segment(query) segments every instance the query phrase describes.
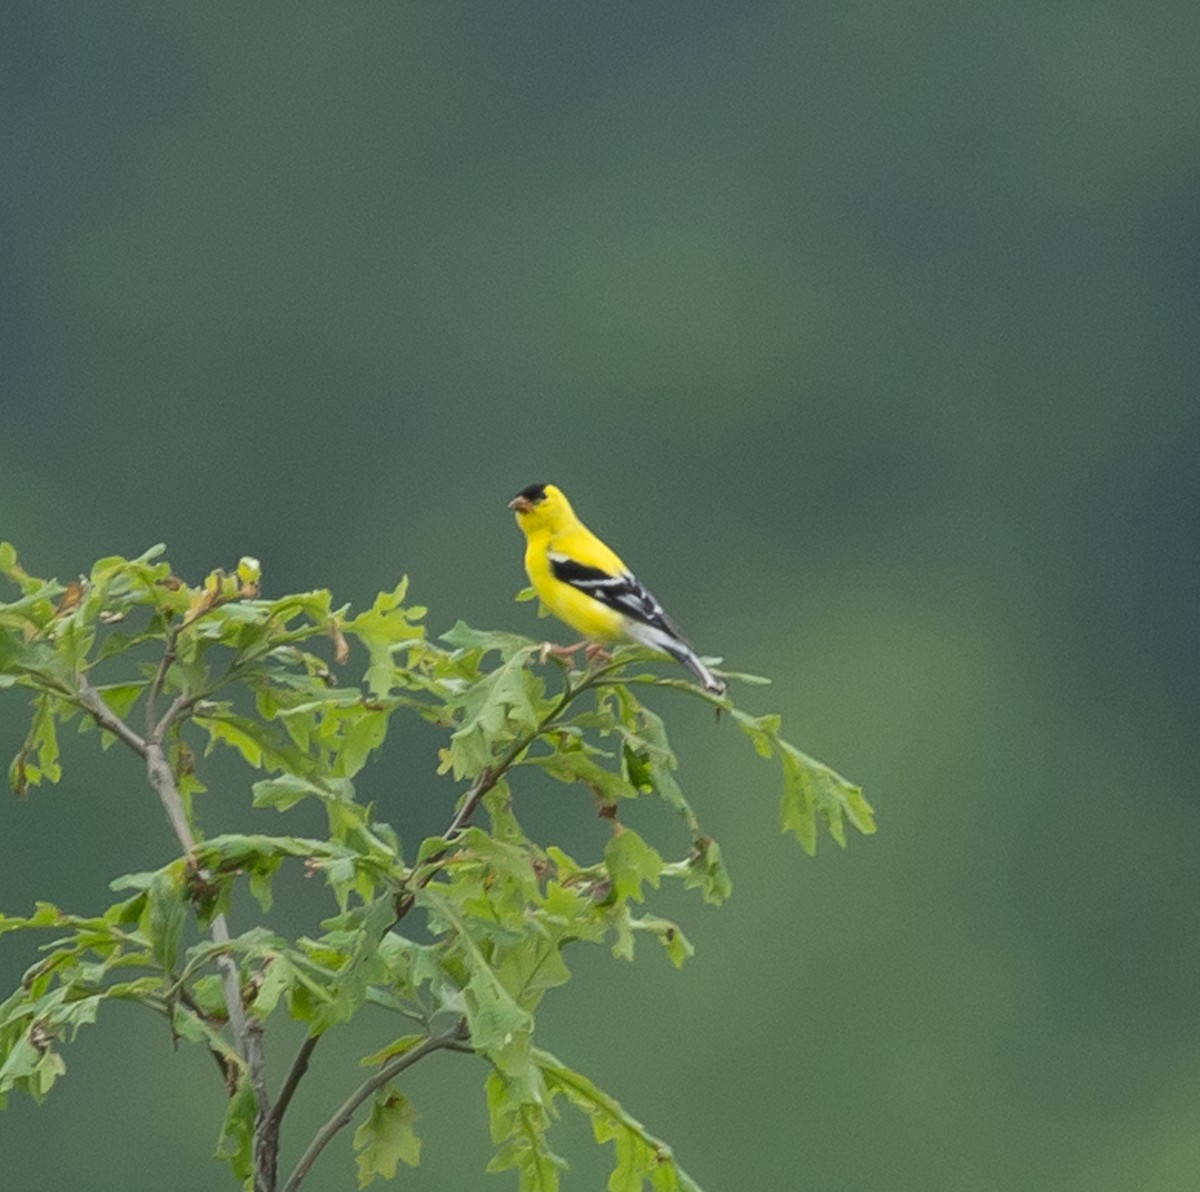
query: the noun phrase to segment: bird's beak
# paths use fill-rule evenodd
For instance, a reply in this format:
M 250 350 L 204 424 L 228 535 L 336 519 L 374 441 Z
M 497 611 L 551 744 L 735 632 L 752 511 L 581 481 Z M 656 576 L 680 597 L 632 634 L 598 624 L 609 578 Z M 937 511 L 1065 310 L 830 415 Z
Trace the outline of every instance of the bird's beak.
M 532 508 L 532 503 L 528 498 L 519 495 L 508 502 L 508 508 L 520 513 L 526 512 Z

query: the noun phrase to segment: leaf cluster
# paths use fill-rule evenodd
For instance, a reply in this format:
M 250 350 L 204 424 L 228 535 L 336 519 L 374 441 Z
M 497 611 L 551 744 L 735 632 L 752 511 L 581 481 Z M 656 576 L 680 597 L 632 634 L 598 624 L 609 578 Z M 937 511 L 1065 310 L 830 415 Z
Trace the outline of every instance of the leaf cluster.
M 175 576 L 159 547 L 135 559 L 106 558 L 69 585 L 30 576 L 2 543 L 0 573 L 17 591 L 0 609 L 0 686 L 29 693 L 29 728 L 8 772 L 17 796 L 62 776 L 58 734 L 71 723 L 137 755 L 180 841 L 180 853 L 155 870 L 114 879 L 119 899 L 98 915 L 77 916 L 44 901 L 27 915 L 0 915 L 0 932 L 50 932 L 43 954 L 0 1008 L 0 1102 L 13 1089 L 41 1100 L 66 1069 L 61 1048 L 111 1000 L 135 1002 L 159 1015 L 175 1039 L 208 1047 L 231 1096 L 217 1151 L 248 1188 L 273 1189 L 281 1119 L 320 1037 L 368 1009 L 378 1014 L 384 1043 L 362 1062 L 374 1071 L 309 1145 L 284 1190 L 297 1187 L 333 1133 L 370 1102 L 354 1138 L 360 1187 L 421 1158 L 413 1105 L 393 1081 L 408 1066 L 436 1050 L 469 1051 L 484 1063 L 496 1171 L 516 1170 L 520 1189 L 556 1189 L 562 1163 L 545 1138 L 560 1103 L 588 1115 L 597 1140 L 615 1148 L 610 1190 L 695 1188 L 667 1148 L 590 1081 L 535 1045 L 535 1013 L 544 994 L 567 983 L 572 946 L 605 943 L 620 958 L 633 959 L 638 936 L 654 941 L 678 967 L 693 951 L 680 925 L 645 909 L 663 881 L 677 881 L 717 904 L 732 891 L 718 843 L 706 834 L 676 777 L 677 762 L 663 721 L 641 694 L 671 686 L 717 706 L 782 773 L 781 825 L 812 853 L 821 824 L 842 845 L 847 825 L 873 832 L 872 812 L 858 789 L 781 738 L 778 716 L 752 715 L 680 678 L 647 669 L 655 656 L 629 646 L 578 671 L 565 661 L 547 663 L 540 644 L 512 633 L 478 631 L 462 623 L 433 641 L 403 581 L 355 616 L 323 590 L 268 599 L 260 595 L 260 566 L 250 558 L 193 586 Z M 440 786 L 450 814 L 445 832 L 408 844 L 360 793 L 361 774 L 398 714 L 418 716 L 444 736 L 436 766 L 412 762 L 412 785 Z M 260 775 L 249 785 L 253 805 L 285 813 L 310 800 L 323 809 L 327 835 L 203 833 L 204 756 L 229 750 Z M 531 769 L 591 795 L 582 802 L 610 825 L 603 851 L 582 858 L 526 834 L 518 816 L 519 790 Z M 234 889 L 243 883 L 265 914 L 272 907 L 274 878 L 284 866 L 298 866 L 325 882 L 330 914 L 299 938 L 285 938 L 261 921 L 234 935 L 225 925 Z M 302 1022 L 309 1036 L 283 1087 L 272 1097 L 262 1076 L 262 1042 L 278 1015 Z M 661 799 L 679 818 L 676 838 L 653 844 L 621 821 L 621 808 L 639 798 Z M 337 681 L 358 648 L 367 661 L 361 683 Z

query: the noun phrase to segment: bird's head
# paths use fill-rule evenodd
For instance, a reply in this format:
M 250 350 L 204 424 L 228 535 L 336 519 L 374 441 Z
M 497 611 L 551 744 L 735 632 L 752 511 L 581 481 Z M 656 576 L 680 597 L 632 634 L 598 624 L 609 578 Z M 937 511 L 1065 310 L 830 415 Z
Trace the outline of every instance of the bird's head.
M 515 512 L 518 525 L 527 533 L 540 529 L 554 530 L 567 523 L 573 516 L 571 507 L 562 491 L 552 484 L 535 484 L 522 489 L 507 505 Z

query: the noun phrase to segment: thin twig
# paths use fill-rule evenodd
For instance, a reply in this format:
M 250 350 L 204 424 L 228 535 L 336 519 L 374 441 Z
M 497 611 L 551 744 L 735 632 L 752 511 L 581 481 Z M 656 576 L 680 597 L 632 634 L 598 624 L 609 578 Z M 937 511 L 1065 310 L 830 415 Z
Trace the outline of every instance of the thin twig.
M 155 719 L 157 700 L 162 691 L 168 670 L 176 658 L 178 628 L 168 630 L 164 652 L 148 691 L 145 712 L 146 733 L 148 737 L 155 735 L 156 729 L 160 736 L 164 728 L 157 725 Z
M 465 831 L 483 798 L 493 789 L 499 780 L 511 766 L 519 749 L 513 753 L 513 759 L 504 758 L 494 767 L 486 767 L 466 794 L 461 806 L 445 832 L 444 839 L 451 843 Z M 521 749 L 527 748 L 531 742 L 521 744 Z
M 198 695 L 185 696 L 182 692 L 171 704 L 159 723 L 159 729 L 160 735 L 166 733 L 171 727 L 205 697 Z
M 462 1042 L 466 1035 L 465 1022 L 461 1021 L 452 1028 L 438 1035 L 431 1036 L 410 1051 L 390 1061 L 356 1089 L 328 1121 L 317 1131 L 285 1185 L 282 1192 L 295 1192 L 323 1150 L 342 1128 L 349 1124 L 357 1108 L 378 1089 L 426 1056 L 438 1050 L 447 1049 Z
M 312 1054 L 321 1037 L 320 1035 L 308 1035 L 299 1049 L 280 1090 L 270 1115 L 276 1124 L 281 1120 L 288 1107 L 300 1080 L 307 1071 Z

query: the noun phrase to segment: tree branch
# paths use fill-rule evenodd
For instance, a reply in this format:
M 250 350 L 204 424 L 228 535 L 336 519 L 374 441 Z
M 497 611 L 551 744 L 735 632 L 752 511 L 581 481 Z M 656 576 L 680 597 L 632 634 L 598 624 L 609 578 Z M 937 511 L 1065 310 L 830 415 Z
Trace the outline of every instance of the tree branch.
M 146 758 L 146 741 L 109 708 L 96 688 L 92 686 L 86 675 L 80 673 L 78 687 L 78 701 L 81 707 L 90 714 L 97 725 L 119 739 L 141 757 Z
M 446 840 L 452 843 L 466 829 L 483 798 L 491 791 L 511 766 L 520 750 L 516 750 L 511 758 L 504 758 L 494 767 L 486 767 L 467 793 L 460 808 L 443 835 Z M 533 742 L 530 741 L 522 743 L 521 751 Z M 444 852 L 436 855 L 435 860 L 446 854 Z
M 256 1105 L 254 1140 L 254 1192 L 276 1192 L 278 1157 L 278 1123 L 274 1117 L 265 1079 L 262 1033 L 264 1024 L 258 1018 L 246 1020 L 243 1012 L 243 1021 L 247 1023 L 244 1038 L 249 1079 L 254 1093 Z
M 438 1035 L 431 1036 L 410 1051 L 388 1062 L 354 1091 L 338 1110 L 316 1133 L 284 1187 L 283 1192 L 295 1192 L 323 1150 L 341 1129 L 349 1123 L 358 1107 L 378 1089 L 426 1056 L 438 1050 L 449 1049 L 460 1043 L 467 1037 L 465 1021 L 460 1020 L 454 1027 Z
M 196 841 L 186 814 L 186 810 L 173 771 L 159 737 L 155 734 L 146 740 L 144 753 L 149 783 L 158 796 L 174 832 L 184 851 L 190 853 L 194 850 Z
M 159 734 L 164 736 L 167 730 L 171 727 L 205 697 L 199 694 L 187 696 L 181 693 L 171 704 L 159 723 Z
M 321 1035 L 308 1035 L 302 1044 L 282 1085 L 277 1099 L 270 1115 L 277 1127 L 287 1109 L 294 1094 L 299 1081 L 307 1071 L 312 1053 L 320 1039 Z

